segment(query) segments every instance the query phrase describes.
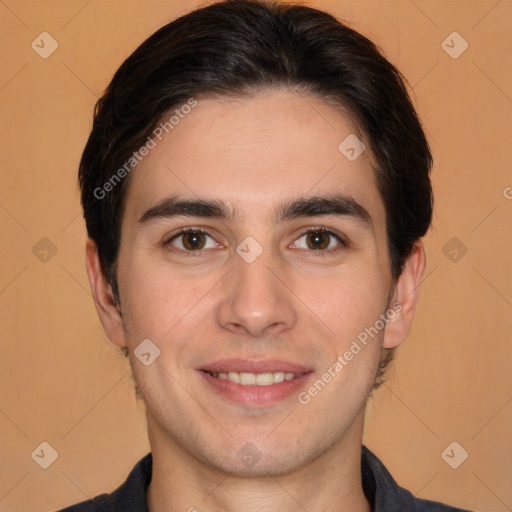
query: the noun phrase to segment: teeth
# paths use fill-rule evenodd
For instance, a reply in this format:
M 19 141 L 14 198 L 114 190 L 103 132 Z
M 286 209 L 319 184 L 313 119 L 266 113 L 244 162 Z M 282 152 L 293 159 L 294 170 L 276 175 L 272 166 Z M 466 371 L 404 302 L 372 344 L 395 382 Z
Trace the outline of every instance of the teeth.
M 227 375 L 227 379 L 233 382 L 240 384 L 240 374 L 236 372 L 229 372 Z M 214 375 L 215 377 L 215 374 Z
M 243 385 L 255 385 L 256 383 L 256 375 L 254 374 L 247 373 L 241 372 L 239 375 L 239 383 Z
M 220 373 L 208 372 L 213 376 L 222 380 L 227 380 L 242 385 L 247 385 L 268 386 L 273 384 L 282 382 L 285 380 L 291 380 L 297 376 L 301 376 L 302 374 L 287 373 L 281 372 L 274 372 L 257 374 L 242 372 L 231 372 L 227 373 L 223 372 Z
M 255 384 L 259 386 L 265 386 L 270 385 L 274 383 L 274 377 L 273 373 L 267 373 L 263 374 L 259 374 L 255 375 Z
M 274 383 L 276 383 L 283 382 L 285 378 L 285 373 L 283 372 L 276 372 L 272 375 L 274 375 Z

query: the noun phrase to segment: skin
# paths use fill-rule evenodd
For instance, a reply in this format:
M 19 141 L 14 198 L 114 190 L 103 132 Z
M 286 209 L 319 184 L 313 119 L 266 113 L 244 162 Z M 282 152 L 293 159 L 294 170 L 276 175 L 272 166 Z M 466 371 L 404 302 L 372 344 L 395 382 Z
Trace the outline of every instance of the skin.
M 87 269 L 99 317 L 110 340 L 118 346 L 128 346 L 135 379 L 146 405 L 148 431 L 153 457 L 153 475 L 147 499 L 150 512 L 196 510 L 223 511 L 370 511 L 361 483 L 360 458 L 366 401 L 372 389 L 382 347 L 395 348 L 408 336 L 425 261 L 421 241 L 417 242 L 397 283 L 392 283 L 385 227 L 385 212 L 372 169 L 375 164 L 368 141 L 345 114 L 315 98 L 288 91 L 269 91 L 254 97 L 242 99 L 198 99 L 198 105 L 143 160 L 131 174 L 122 226 L 117 275 L 122 305 L 114 303 L 112 289 L 101 272 L 94 241 L 87 243 Z M 342 355 L 361 331 L 370 326 L 388 309 L 388 301 L 401 303 L 401 310 L 308 405 L 299 404 L 296 393 L 272 405 L 254 406 L 236 404 L 212 392 L 197 367 L 221 358 L 292 361 L 314 370 L 306 389 Z M 346 194 L 362 205 L 372 216 L 374 231 L 350 216 L 326 215 L 294 219 L 275 224 L 270 216 L 273 208 L 284 201 L 334 192 Z M 234 221 L 196 217 L 163 218 L 142 224 L 137 222 L 145 212 L 170 194 L 224 200 L 237 213 Z M 163 244 L 183 227 L 203 228 L 212 234 L 201 239 L 206 245 L 203 255 L 187 257 L 184 236 L 167 246 Z M 304 232 L 320 225 L 349 239 L 345 248 L 332 236 L 322 240 L 340 251 L 320 257 Z M 354 132 L 368 148 L 352 163 L 338 149 L 339 143 Z M 132 353 L 148 337 L 162 352 L 152 365 L 144 366 Z M 235 248 L 249 235 L 264 249 L 261 255 L 250 264 L 238 255 Z M 248 442 L 261 458 L 249 468 L 237 455 Z

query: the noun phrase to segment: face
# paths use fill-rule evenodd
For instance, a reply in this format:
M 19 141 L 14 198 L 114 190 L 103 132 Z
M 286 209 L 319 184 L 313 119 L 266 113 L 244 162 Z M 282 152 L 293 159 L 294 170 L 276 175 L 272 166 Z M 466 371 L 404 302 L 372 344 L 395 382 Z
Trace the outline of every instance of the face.
M 146 405 L 150 438 L 213 468 L 248 476 L 288 473 L 309 464 L 326 451 L 360 436 L 367 397 L 372 388 L 382 346 L 394 347 L 405 336 L 407 327 L 398 329 L 400 312 L 383 327 L 382 316 L 394 302 L 386 237 L 384 205 L 377 189 L 369 144 L 347 116 L 317 99 L 283 91 L 245 99 L 198 99 L 197 105 L 160 141 L 131 173 L 122 225 L 118 267 L 122 321 L 112 321 L 115 313 L 99 313 L 111 341 L 128 346 L 134 376 Z M 356 159 L 348 159 L 338 146 L 351 134 L 363 141 L 367 149 Z M 143 364 L 135 355 L 142 340 L 151 340 L 144 351 L 151 364 Z M 156 345 L 161 354 L 153 360 Z

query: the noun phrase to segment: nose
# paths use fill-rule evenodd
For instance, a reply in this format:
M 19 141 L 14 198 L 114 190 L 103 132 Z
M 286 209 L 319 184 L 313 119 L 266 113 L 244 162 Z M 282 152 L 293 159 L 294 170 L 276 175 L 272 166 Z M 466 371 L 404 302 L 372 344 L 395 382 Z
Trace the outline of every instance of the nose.
M 290 277 L 276 261 L 272 261 L 269 251 L 264 251 L 257 259 L 249 263 L 241 257 L 235 257 L 234 267 L 229 273 L 217 311 L 217 319 L 220 326 L 236 334 L 242 334 L 258 337 L 275 335 L 292 328 L 297 323 L 297 300 L 293 294 L 293 284 Z

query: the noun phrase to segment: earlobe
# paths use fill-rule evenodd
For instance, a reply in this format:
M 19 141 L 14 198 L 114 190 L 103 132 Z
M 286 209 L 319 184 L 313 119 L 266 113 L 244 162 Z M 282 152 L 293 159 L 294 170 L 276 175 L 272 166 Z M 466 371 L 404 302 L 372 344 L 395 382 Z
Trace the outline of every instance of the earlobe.
M 419 294 L 419 287 L 424 269 L 425 265 L 425 255 L 422 242 L 419 239 L 414 245 L 413 249 L 406 262 L 406 265 L 395 286 L 395 290 L 390 305 L 390 310 L 394 310 L 393 318 L 390 317 L 385 329 L 383 347 L 389 349 L 394 348 L 401 344 L 407 336 L 410 330 Z
M 89 238 L 86 245 L 86 268 L 97 312 L 105 332 L 109 339 L 115 344 L 119 346 L 126 346 L 122 320 L 121 310 L 115 299 L 113 291 L 102 271 L 96 244 L 93 240 Z

